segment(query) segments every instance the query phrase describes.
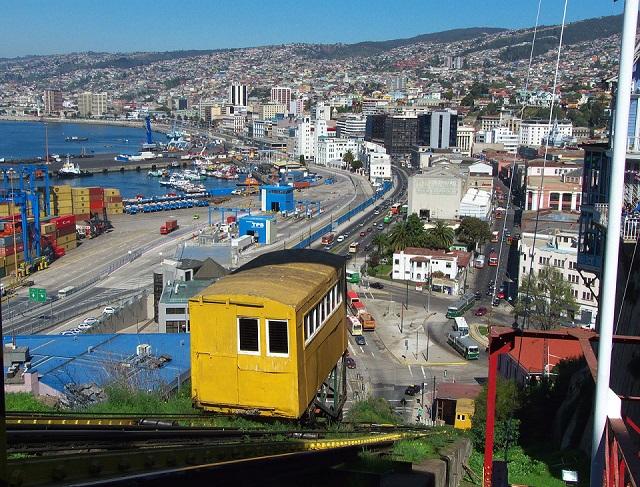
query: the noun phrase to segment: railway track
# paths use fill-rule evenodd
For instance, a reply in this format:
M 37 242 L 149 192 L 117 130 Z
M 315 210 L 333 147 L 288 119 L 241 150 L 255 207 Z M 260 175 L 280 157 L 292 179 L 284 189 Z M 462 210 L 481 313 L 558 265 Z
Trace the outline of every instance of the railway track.
M 319 429 L 306 429 L 293 427 L 245 429 L 202 426 L 196 421 L 211 421 L 210 417 L 193 418 L 193 415 L 156 415 L 152 417 L 117 415 L 82 415 L 9 413 L 7 420 L 9 485 L 17 487 L 48 485 L 114 485 L 154 478 L 157 485 L 174 485 L 176 475 L 184 476 L 186 472 L 211 475 L 215 472 L 227 472 L 239 466 L 256 463 L 265 464 L 278 471 L 280 461 L 289 465 L 297 457 L 312 458 L 310 465 L 318 461 L 323 465 L 342 462 L 349 455 L 353 456 L 363 449 L 387 448 L 390 444 L 401 439 L 419 436 L 425 432 L 413 428 L 388 425 L 350 425 L 348 429 L 339 432 Z M 180 423 L 184 420 L 189 421 L 189 426 Z

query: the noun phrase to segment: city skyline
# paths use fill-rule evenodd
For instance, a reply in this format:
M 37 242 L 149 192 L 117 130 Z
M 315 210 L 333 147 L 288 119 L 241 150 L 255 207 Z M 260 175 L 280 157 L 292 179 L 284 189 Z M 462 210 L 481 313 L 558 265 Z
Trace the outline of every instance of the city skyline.
M 46 9 L 38 2 L 32 0 L 6 5 L 4 13 L 5 41 L 0 49 L 0 57 L 14 57 L 90 51 L 103 52 L 168 51 L 178 50 L 239 48 L 265 45 L 299 43 L 352 43 L 413 37 L 422 34 L 459 28 L 478 27 L 525 28 L 535 25 L 537 2 L 519 2 L 515 9 L 512 1 L 496 0 L 490 8 L 469 1 L 469 8 L 452 9 L 450 5 L 429 1 L 410 0 L 400 9 L 378 0 L 368 2 L 357 0 L 346 5 L 333 1 L 308 5 L 285 0 L 275 5 L 243 0 L 225 6 L 222 13 L 219 4 L 205 4 L 193 0 L 180 3 L 180 9 L 166 0 L 155 1 L 153 12 L 148 12 L 142 2 L 127 2 L 120 0 L 87 8 L 76 0 L 63 0 L 57 3 L 55 10 Z M 568 7 L 567 22 L 622 13 L 623 3 L 586 0 Z M 560 23 L 563 2 L 543 2 L 540 17 L 540 25 Z M 326 22 L 310 22 L 325 15 Z

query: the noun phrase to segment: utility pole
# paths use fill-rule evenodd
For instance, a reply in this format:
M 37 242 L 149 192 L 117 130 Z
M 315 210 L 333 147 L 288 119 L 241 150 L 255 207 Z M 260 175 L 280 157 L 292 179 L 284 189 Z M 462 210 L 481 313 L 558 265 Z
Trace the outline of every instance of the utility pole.
M 416 361 L 418 357 L 419 347 L 419 330 L 416 330 Z
M 401 305 L 401 316 L 400 329 L 401 335 L 403 332 L 403 321 L 404 309 Z
M 429 359 L 429 354 L 430 336 L 430 330 L 427 326 L 427 339 L 426 356 L 426 360 L 428 363 Z
M 409 284 L 409 280 L 406 280 L 406 290 L 405 305 L 405 309 L 409 310 L 408 309 L 408 300 Z

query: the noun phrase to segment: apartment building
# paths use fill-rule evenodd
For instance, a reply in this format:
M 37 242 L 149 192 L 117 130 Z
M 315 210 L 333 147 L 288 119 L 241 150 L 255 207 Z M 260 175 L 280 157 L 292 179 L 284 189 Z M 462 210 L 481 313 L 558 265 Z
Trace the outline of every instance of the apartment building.
M 562 273 L 562 279 L 571 284 L 571 291 L 579 308 L 574 318 L 575 323 L 591 327 L 595 327 L 598 306 L 596 297 L 599 290 L 599 281 L 594 273 L 584 272 L 580 274 L 577 264 L 578 256 L 578 233 L 557 230 L 554 234 L 538 234 L 533 248 L 534 233 L 523 233 L 519 242 L 520 259 L 518 277 L 519 288 L 523 289 L 526 284 L 530 269 L 536 276 L 543 268 L 550 267 Z
M 57 89 L 50 88 L 45 90 L 43 95 L 44 105 L 44 111 L 45 115 L 58 115 L 63 109 L 63 98 L 61 90 Z
M 539 146 L 543 144 L 543 140 L 551 131 L 547 120 L 523 120 L 520 125 L 520 145 L 529 146 Z M 556 121 L 555 127 L 558 133 L 562 136 L 572 137 L 573 126 L 571 121 L 567 120 Z
M 283 104 L 288 109 L 290 105 L 291 101 L 291 88 L 279 86 L 275 86 L 271 88 L 270 98 L 271 102 Z
M 346 164 L 343 160 L 343 158 L 349 150 L 354 156 L 354 159 L 358 157 L 359 143 L 356 139 L 347 139 L 335 137 L 322 136 L 318 138 L 316 149 L 316 154 L 315 163 L 322 166 L 338 168 L 346 168 Z

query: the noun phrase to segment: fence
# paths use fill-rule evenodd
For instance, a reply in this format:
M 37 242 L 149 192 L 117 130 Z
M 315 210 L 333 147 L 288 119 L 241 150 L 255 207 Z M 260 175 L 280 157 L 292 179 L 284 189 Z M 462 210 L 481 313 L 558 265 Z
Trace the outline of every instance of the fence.
M 392 182 L 385 182 L 381 190 L 377 191 L 373 196 L 357 206 L 348 210 L 347 212 L 340 216 L 333 222 L 324 225 L 320 228 L 314 231 L 310 231 L 310 235 L 292 247 L 295 249 L 301 249 L 309 246 L 310 244 L 324 235 L 332 231 L 334 224 L 339 225 L 346 222 L 359 213 L 370 207 L 374 202 L 382 198 L 392 186 Z

